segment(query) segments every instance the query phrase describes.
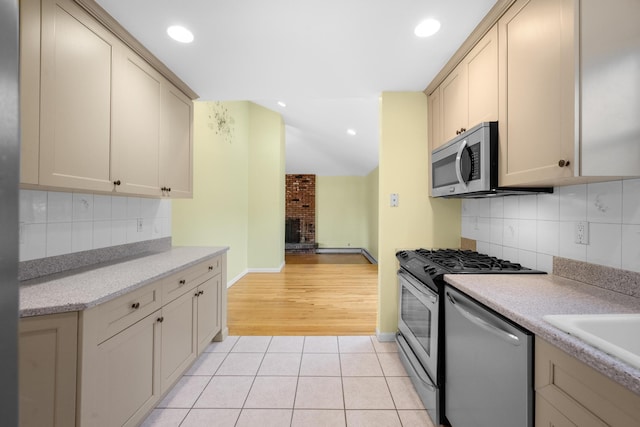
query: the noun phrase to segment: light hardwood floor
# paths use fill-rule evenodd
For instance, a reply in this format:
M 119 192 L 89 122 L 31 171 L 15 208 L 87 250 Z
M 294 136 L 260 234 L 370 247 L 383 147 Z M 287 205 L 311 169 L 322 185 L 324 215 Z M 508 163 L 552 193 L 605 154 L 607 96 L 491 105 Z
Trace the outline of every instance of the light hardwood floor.
M 289 257 L 281 273 L 249 273 L 232 286 L 228 292 L 228 326 L 230 335 L 263 335 L 267 336 L 286 335 L 370 335 L 375 333 L 377 306 L 377 265 L 367 264 L 330 264 L 322 263 L 316 259 L 316 263 L 296 263 L 301 258 L 296 259 Z

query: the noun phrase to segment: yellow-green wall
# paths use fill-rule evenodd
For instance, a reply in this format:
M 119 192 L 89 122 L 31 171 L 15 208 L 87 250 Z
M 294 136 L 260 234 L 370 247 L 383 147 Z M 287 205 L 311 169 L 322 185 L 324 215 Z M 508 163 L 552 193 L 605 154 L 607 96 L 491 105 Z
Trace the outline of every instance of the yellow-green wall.
M 249 268 L 255 270 L 278 270 L 283 266 L 284 262 L 285 188 L 285 156 L 284 125 L 280 115 L 256 104 L 250 103 L 249 158 L 249 245 L 248 250 Z
M 377 166 L 373 171 L 368 174 L 366 178 L 367 184 L 367 208 L 369 221 L 368 222 L 368 229 L 369 243 L 367 248 L 370 254 L 377 260 L 378 258 L 378 237 L 379 217 L 378 212 L 379 190 L 379 169 Z
M 262 269 L 278 269 L 282 263 L 284 252 L 284 132 L 281 116 L 249 102 L 194 102 L 194 148 L 193 199 L 172 201 L 172 241 L 175 246 L 230 246 L 227 259 L 229 280 L 233 280 L 253 268 Z M 229 117 L 233 119 L 232 132 L 228 134 L 218 132 L 214 113 L 226 108 Z M 258 253 L 263 248 L 268 248 L 267 255 L 262 258 Z
M 361 176 L 316 176 L 316 241 L 320 248 L 363 248 L 368 249 L 369 243 L 369 213 L 367 203 L 368 199 L 366 178 Z
M 458 200 L 433 199 L 428 197 L 429 177 L 427 130 L 427 99 L 423 92 L 385 92 L 381 95 L 380 106 L 379 216 L 378 293 L 379 299 L 377 329 L 379 334 L 393 334 L 397 329 L 398 288 L 396 273 L 398 266 L 394 253 L 401 249 L 423 247 L 459 247 L 460 241 L 461 206 Z M 399 207 L 390 207 L 389 197 L 391 193 L 399 193 Z

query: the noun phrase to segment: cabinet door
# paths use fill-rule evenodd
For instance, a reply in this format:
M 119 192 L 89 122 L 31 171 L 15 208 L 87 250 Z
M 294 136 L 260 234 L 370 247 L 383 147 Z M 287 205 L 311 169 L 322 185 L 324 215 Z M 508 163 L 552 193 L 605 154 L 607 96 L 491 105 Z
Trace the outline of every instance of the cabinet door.
M 442 137 L 445 142 L 453 138 L 463 129 L 467 129 L 468 119 L 467 105 L 468 101 L 467 81 L 466 70 L 464 64 L 460 64 L 450 73 L 440 86 L 440 93 L 442 109 Z
M 114 65 L 114 134 L 113 153 L 114 159 L 113 178 L 121 183 L 115 190 L 123 193 L 160 196 L 159 147 L 161 122 L 161 106 L 162 76 L 132 51 L 123 47 L 118 52 Z
M 93 388 L 96 395 L 90 397 L 96 404 L 98 413 L 91 414 L 91 418 L 86 419 L 87 425 L 98 426 L 136 426 L 145 414 L 154 406 L 161 394 L 159 376 L 160 378 L 160 324 L 157 319 L 161 311 L 157 311 L 131 326 L 98 346 L 96 356 L 97 383 L 99 387 Z
M 18 344 L 19 350 L 19 404 L 20 426 L 26 427 L 67 426 L 75 426 L 76 374 L 77 348 L 77 312 L 26 318 L 20 319 Z
M 197 325 L 198 349 L 198 355 L 207 347 L 214 337 L 221 330 L 221 314 L 219 306 L 221 299 L 221 276 L 219 275 L 210 279 L 202 284 L 197 288 L 200 294 L 197 299 L 198 302 L 197 315 L 198 320 Z
M 41 6 L 39 1 L 19 1 L 20 11 L 20 112 L 21 134 L 21 153 L 20 182 L 28 184 L 38 184 L 39 166 L 39 135 L 40 121 L 39 117 L 40 99 L 40 68 Z
M 443 145 L 446 141 L 443 137 L 442 126 L 442 110 L 440 88 L 439 86 L 432 94 L 428 96 L 429 133 L 430 147 L 430 152 Z
M 193 101 L 168 83 L 162 93 L 162 118 L 160 138 L 161 186 L 171 189 L 166 193 L 173 198 L 192 198 L 192 164 L 193 160 L 192 141 Z
M 574 0 L 518 0 L 503 16 L 498 23 L 499 38 L 500 104 L 499 124 L 500 144 L 500 170 L 499 185 L 505 186 L 548 182 L 573 176 L 575 143 L 575 93 Z
M 464 59 L 466 68 L 468 88 L 468 129 L 482 122 L 498 120 L 498 43 L 497 26 L 494 26 L 476 45 Z
M 568 419 L 559 411 L 538 394 L 536 394 L 535 423 L 535 427 L 579 427 L 573 423 Z
M 595 0 L 582 0 L 580 4 L 581 104 L 581 176 L 640 176 L 640 92 L 640 26 L 637 21 L 640 16 L 640 3 L 636 0 L 620 0 L 612 3 Z
M 113 36 L 70 0 L 43 0 L 42 5 L 40 130 L 39 181 L 41 185 L 91 190 L 112 191 L 110 169 L 111 113 L 111 66 L 113 46 L 116 42 Z
M 197 346 L 196 341 L 196 303 L 197 299 L 194 295 L 195 290 L 186 293 L 163 307 L 161 317 L 162 321 L 161 368 L 161 392 L 163 393 L 167 391 L 196 357 Z

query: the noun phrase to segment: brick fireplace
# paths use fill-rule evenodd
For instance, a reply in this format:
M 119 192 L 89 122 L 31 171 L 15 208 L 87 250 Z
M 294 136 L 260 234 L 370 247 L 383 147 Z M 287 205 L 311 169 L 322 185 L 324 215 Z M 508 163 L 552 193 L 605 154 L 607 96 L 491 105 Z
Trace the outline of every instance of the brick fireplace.
M 315 239 L 315 175 L 305 174 L 286 174 L 286 200 L 285 215 L 286 219 L 285 230 L 285 253 L 314 253 L 317 246 Z

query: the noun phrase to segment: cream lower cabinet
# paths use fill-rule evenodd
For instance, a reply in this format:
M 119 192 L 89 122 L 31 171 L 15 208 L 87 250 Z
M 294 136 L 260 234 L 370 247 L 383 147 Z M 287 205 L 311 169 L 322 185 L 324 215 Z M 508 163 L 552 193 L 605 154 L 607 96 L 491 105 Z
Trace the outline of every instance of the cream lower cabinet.
M 640 425 L 640 397 L 554 346 L 536 336 L 535 345 L 535 379 L 536 401 L 536 427 L 563 427 L 567 426 L 584 427 L 626 427 Z
M 19 390 L 19 405 L 20 427 L 44 427 L 51 426 L 62 427 L 75 425 L 76 392 L 77 340 L 78 312 L 21 318 L 19 325 L 19 338 L 18 342 L 19 354 L 18 362 Z
M 80 426 L 136 426 L 184 373 L 197 357 L 218 334 L 223 339 L 222 318 L 225 304 L 222 285 L 225 274 L 225 254 L 195 265 L 108 302 L 81 312 L 80 324 L 78 414 Z
M 96 364 L 95 386 L 93 399 L 96 403 L 96 411 L 91 413 L 96 418 L 82 419 L 83 425 L 100 426 L 135 426 L 146 413 L 154 407 L 161 394 L 159 378 L 161 359 L 160 343 L 161 325 L 159 321 L 160 309 L 97 346 L 92 363 Z
M 222 289 L 221 275 L 215 277 L 210 279 L 198 286 L 197 291 L 197 347 L 199 355 L 210 344 L 213 339 L 221 330 L 221 314 L 220 305 Z

